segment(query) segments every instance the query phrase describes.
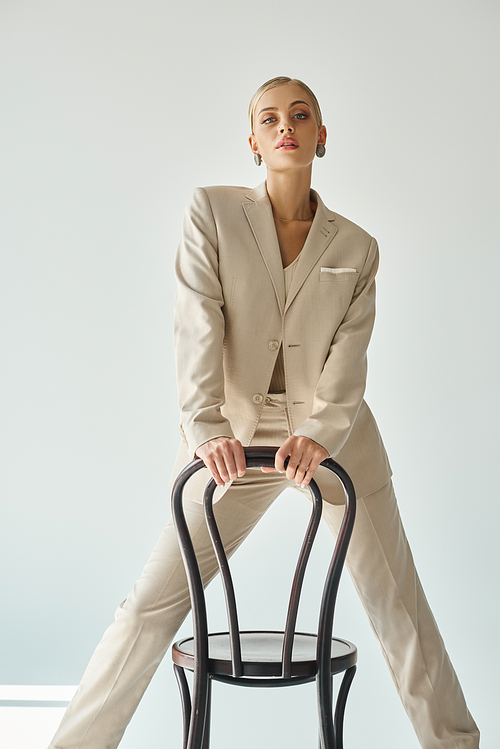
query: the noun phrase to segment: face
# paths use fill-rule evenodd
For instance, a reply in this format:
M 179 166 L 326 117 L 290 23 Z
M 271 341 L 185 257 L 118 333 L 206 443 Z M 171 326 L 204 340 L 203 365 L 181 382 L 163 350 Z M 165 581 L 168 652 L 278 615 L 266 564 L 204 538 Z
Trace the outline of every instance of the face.
M 318 125 L 309 95 L 297 84 L 285 84 L 266 91 L 257 102 L 254 115 L 254 132 L 249 139 L 252 151 L 259 154 L 269 169 L 280 171 L 310 167 L 315 155 L 316 148 L 319 143 L 326 144 L 326 128 Z

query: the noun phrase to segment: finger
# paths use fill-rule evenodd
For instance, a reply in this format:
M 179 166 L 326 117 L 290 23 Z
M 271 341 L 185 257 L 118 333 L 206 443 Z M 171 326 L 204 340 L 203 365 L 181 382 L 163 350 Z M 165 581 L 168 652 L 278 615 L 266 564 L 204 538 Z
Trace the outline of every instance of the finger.
M 275 471 L 276 469 L 275 467 L 267 466 L 262 466 L 261 469 L 262 472 L 267 473 Z
M 216 459 L 218 471 L 226 484 L 229 481 L 237 478 L 238 474 L 234 457 L 232 447 L 228 442 L 223 442 Z
M 296 475 L 297 470 L 301 462 L 301 455 L 296 447 L 292 449 L 289 460 L 288 465 L 286 469 L 286 476 L 288 480 L 294 480 Z
M 237 473 L 237 477 L 239 478 L 243 477 L 246 471 L 246 459 L 243 447 L 241 443 L 236 439 L 234 449 L 234 456 L 236 467 Z
M 218 445 L 220 459 L 217 463 L 219 472 L 221 476 L 226 482 L 235 480 L 244 476 L 246 469 L 246 456 L 242 445 L 239 440 L 228 439 Z
M 303 487 L 308 486 L 315 473 L 321 462 L 324 458 L 321 457 L 322 453 L 321 451 L 319 455 L 317 450 L 311 458 L 309 464 L 304 472 L 304 474 L 300 485 Z
M 216 464 L 214 460 L 207 456 L 204 460 L 205 465 L 218 486 L 224 485 L 224 481 L 219 472 Z
M 303 462 L 297 467 L 294 479 L 296 484 L 300 486 L 305 486 L 306 477 L 308 474 L 309 466 Z M 307 482 L 311 479 L 308 477 Z
M 275 458 L 275 469 L 281 473 L 285 473 L 285 468 L 284 463 L 286 459 L 289 455 L 290 438 L 288 437 L 276 453 Z
M 314 465 L 312 465 L 313 455 L 311 455 L 311 450 L 304 450 L 301 456 L 300 462 L 298 466 L 295 473 L 295 482 L 299 485 L 303 485 L 304 481 L 309 481 L 314 471 Z

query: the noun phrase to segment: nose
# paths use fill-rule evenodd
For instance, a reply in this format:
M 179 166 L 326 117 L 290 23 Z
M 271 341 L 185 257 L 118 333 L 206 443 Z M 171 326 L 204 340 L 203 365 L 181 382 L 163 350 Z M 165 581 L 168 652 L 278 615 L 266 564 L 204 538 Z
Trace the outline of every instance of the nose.
M 293 128 L 290 122 L 291 121 L 285 121 L 283 122 L 282 122 L 279 128 L 280 133 L 282 133 L 289 132 L 289 133 L 293 132 Z

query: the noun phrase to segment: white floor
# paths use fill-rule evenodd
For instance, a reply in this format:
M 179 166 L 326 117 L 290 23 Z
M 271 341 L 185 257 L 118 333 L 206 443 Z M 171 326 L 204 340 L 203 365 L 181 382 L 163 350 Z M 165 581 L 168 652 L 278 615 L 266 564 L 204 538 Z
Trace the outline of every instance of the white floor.
M 66 705 L 76 690 L 76 686 L 25 686 L 19 685 L 11 686 L 0 686 L 0 742 L 2 747 L 6 749 L 46 749 L 60 721 Z

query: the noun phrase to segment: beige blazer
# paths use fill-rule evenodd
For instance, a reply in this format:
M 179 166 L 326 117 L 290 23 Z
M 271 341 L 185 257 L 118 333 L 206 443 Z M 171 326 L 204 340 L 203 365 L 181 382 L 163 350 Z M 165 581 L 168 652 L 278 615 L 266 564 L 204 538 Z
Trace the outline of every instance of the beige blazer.
M 310 232 L 300 255 L 286 303 L 282 262 L 270 203 L 264 183 L 254 189 L 220 186 L 196 189 L 185 211 L 182 237 L 176 259 L 177 288 L 174 329 L 182 437 L 191 457 L 199 445 L 218 436 L 236 437 L 245 445 L 249 445 L 260 417 L 279 349 L 283 347 L 287 402 L 293 434 L 307 436 L 322 445 L 351 474 L 358 496 L 365 496 L 386 484 L 392 473 L 373 415 L 363 399 L 367 368 L 367 350 L 375 315 L 375 276 L 378 264 L 378 244 L 361 228 L 325 207 L 318 194 L 310 191 L 317 208 Z

